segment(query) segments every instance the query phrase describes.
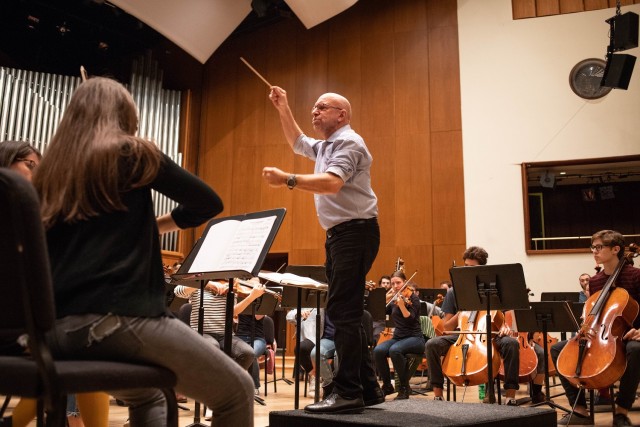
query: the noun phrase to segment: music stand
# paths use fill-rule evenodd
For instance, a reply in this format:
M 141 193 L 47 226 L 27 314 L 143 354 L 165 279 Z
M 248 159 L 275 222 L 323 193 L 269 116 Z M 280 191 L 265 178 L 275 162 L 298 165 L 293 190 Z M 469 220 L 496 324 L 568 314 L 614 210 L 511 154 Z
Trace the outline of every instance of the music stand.
M 229 286 L 226 302 L 224 345 L 224 352 L 230 356 L 232 344 L 232 328 L 235 297 L 233 289 L 234 278 L 248 279 L 257 275 L 275 238 L 286 213 L 284 208 L 214 219 L 209 222 L 204 231 L 179 269 L 172 277 L 179 284 L 199 288 L 200 292 L 198 319 L 198 333 L 203 336 L 204 298 L 205 285 L 208 280 L 228 280 Z M 186 427 L 207 427 L 200 423 L 200 403 L 196 401 L 194 411 L 194 422 Z
M 428 302 L 432 304 L 437 300 L 438 295 L 444 297 L 448 291 L 444 289 L 434 288 L 418 288 L 417 291 L 419 295 L 420 300 Z
M 297 309 L 296 318 L 296 341 L 294 371 L 295 382 L 294 389 L 294 409 L 299 409 L 299 369 L 300 347 L 301 325 L 301 308 L 305 307 L 316 308 L 316 369 L 319 369 L 320 363 L 320 346 L 321 332 L 320 328 L 321 322 L 320 308 L 326 307 L 328 286 L 304 288 L 304 285 L 297 285 L 281 281 L 280 284 L 284 286 L 281 307 L 291 307 Z M 321 283 L 326 282 L 326 272 L 324 266 L 312 265 L 290 265 L 286 267 L 285 271 L 299 276 L 310 278 Z M 314 402 L 318 402 L 319 398 L 319 382 L 320 376 L 316 375 Z
M 505 310 L 521 308 L 528 308 L 529 304 L 522 264 L 502 264 L 504 265 L 454 267 L 449 270 L 451 278 L 455 291 L 456 304 L 459 310 L 471 311 L 478 310 L 486 310 L 486 327 L 491 324 L 490 310 Z M 487 386 L 488 384 L 489 403 L 495 403 L 492 358 L 493 344 L 487 345 L 488 377 Z
M 548 359 L 547 336 L 548 332 L 558 332 L 577 331 L 580 327 L 574 315 L 570 315 L 566 307 L 566 302 L 562 301 L 544 301 L 540 302 L 530 302 L 530 308 L 514 310 L 515 316 L 519 331 L 533 332 L 542 330 L 544 346 L 545 374 L 545 385 L 546 397 L 545 401 L 531 406 L 537 406 L 545 404 L 551 407 L 563 410 L 568 413 L 573 412 L 555 403 L 550 400 L 549 374 Z M 575 314 L 575 309 L 583 303 L 572 306 L 572 310 Z
M 562 301 L 575 302 L 579 302 L 579 296 L 580 292 L 541 292 L 541 301 Z
M 385 311 L 386 300 L 385 296 L 387 291 L 383 288 L 377 288 L 370 291 L 365 302 L 365 309 L 370 313 L 373 320 L 378 321 L 385 320 L 386 316 L 386 309 Z

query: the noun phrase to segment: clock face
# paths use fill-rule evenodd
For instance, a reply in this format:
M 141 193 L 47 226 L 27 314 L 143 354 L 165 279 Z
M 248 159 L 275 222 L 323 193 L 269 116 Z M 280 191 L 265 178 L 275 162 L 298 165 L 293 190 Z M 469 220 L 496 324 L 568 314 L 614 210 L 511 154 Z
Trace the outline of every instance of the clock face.
M 573 67 L 570 73 L 569 80 L 570 86 L 574 93 L 585 99 L 598 99 L 608 94 L 612 88 L 599 86 L 603 77 L 606 63 L 603 59 L 591 58 L 581 61 Z

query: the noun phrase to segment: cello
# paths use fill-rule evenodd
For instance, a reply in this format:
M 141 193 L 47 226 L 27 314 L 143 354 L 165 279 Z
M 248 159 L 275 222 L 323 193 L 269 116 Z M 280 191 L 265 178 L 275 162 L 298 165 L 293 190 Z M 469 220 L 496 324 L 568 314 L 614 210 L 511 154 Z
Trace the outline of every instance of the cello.
M 519 346 L 519 360 L 518 381 L 521 383 L 527 383 L 534 377 L 536 372 L 538 361 L 535 351 L 528 341 L 528 332 L 518 332 L 513 330 L 510 335 L 516 339 L 517 339 Z M 514 318 L 511 310 L 506 312 L 505 317 L 505 321 L 512 329 L 516 329 L 514 323 Z M 504 363 L 501 362 L 499 373 L 500 377 L 504 379 Z
M 626 368 L 626 356 L 622 337 L 634 322 L 639 310 L 638 303 L 630 296 L 626 289 L 615 286 L 615 282 L 621 270 L 627 263 L 632 264 L 632 258 L 636 256 L 637 246 L 632 244 L 629 251 L 619 261 L 614 271 L 605 284 L 603 289 L 591 295 L 585 304 L 582 317 L 584 320 L 576 336 L 569 340 L 559 355 L 556 368 L 558 372 L 575 386 L 590 389 L 598 389 L 608 387 L 622 377 Z
M 491 310 L 491 324 L 487 328 L 486 321 L 486 311 L 459 312 L 458 322 L 460 331 L 457 341 L 449 349 L 442 363 L 442 371 L 456 386 L 470 386 L 488 383 L 488 367 L 487 348 L 488 336 L 495 332 L 499 331 L 504 321 L 504 316 L 501 310 Z M 491 345 L 494 345 L 492 355 L 492 373 L 497 374 L 500 364 L 500 358 L 499 351 L 491 339 Z

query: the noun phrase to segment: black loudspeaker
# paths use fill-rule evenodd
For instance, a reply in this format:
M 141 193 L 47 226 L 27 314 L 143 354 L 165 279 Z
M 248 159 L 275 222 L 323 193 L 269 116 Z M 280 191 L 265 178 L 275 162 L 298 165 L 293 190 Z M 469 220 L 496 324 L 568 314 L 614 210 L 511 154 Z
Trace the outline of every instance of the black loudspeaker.
M 632 12 L 628 12 L 624 14 L 616 16 L 613 19 L 614 36 L 613 45 L 614 51 L 621 51 L 637 47 L 638 46 L 639 26 L 638 27 L 639 19 L 639 15 Z
M 636 58 L 635 56 L 624 54 L 613 54 L 608 58 L 601 84 L 604 87 L 618 88 L 626 90 L 628 88 Z

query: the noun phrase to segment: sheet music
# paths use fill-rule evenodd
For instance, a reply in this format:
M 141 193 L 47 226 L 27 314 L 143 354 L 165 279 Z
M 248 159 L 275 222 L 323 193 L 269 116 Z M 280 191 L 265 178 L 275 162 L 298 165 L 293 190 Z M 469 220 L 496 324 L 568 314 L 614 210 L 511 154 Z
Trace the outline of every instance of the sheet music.
M 222 221 L 211 226 L 206 234 L 202 245 L 189 270 L 190 273 L 216 271 L 240 270 L 251 272 L 256 264 L 277 217 L 272 216 L 253 219 L 247 219 L 243 221 L 235 220 Z
M 276 283 L 287 285 L 324 290 L 328 289 L 328 285 L 317 281 L 311 278 L 297 275 L 292 273 L 280 273 L 262 271 L 257 275 L 261 278 Z

